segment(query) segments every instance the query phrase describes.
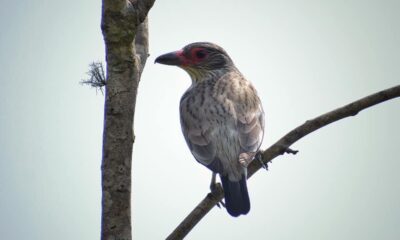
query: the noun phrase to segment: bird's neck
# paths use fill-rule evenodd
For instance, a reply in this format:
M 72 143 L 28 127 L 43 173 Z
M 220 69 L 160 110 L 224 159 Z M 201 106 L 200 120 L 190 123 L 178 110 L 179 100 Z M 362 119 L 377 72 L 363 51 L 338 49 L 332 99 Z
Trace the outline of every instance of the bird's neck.
M 224 68 L 212 70 L 205 70 L 193 69 L 187 68 L 189 69 L 185 69 L 191 78 L 192 82 L 192 85 L 205 81 L 207 81 L 213 79 L 218 79 L 228 72 L 234 70 L 232 69 L 226 69 Z

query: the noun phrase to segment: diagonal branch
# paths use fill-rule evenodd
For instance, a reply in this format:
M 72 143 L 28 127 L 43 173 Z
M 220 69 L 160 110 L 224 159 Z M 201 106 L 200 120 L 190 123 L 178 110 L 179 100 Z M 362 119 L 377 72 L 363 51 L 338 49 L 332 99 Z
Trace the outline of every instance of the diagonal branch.
M 262 161 L 253 161 L 248 168 L 248 179 L 264 165 L 268 164 L 274 158 L 287 152 L 291 145 L 303 137 L 329 124 L 344 118 L 357 115 L 359 112 L 367 108 L 383 102 L 400 96 L 400 85 L 381 91 L 358 100 L 337 109 L 329 112 L 307 121 L 291 131 L 266 150 L 262 152 Z M 168 240 L 183 239 L 200 220 L 223 198 L 223 191 L 220 186 L 216 191 L 207 195 L 167 238 Z

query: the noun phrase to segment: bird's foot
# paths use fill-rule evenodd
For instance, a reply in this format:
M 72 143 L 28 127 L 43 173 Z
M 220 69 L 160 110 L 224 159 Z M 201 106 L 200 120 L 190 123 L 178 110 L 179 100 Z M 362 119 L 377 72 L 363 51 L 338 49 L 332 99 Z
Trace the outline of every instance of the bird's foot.
M 254 155 L 254 153 L 241 153 L 239 156 L 239 162 L 243 167 L 247 168 L 247 167 L 251 162 Z
M 262 167 L 266 170 L 268 171 L 268 163 L 264 163 L 262 159 L 262 152 L 260 151 L 259 150 L 256 154 L 254 159 L 260 162 Z

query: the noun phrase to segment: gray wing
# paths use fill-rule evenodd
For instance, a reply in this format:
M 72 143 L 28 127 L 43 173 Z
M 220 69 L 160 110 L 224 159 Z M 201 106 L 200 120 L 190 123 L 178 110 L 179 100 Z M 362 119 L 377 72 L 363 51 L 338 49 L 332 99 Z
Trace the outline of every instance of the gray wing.
M 189 148 L 191 152 L 195 158 L 198 162 L 204 165 L 214 172 L 221 173 L 223 169 L 221 162 L 216 155 L 216 150 L 215 143 L 211 140 L 213 139 L 214 129 L 204 116 L 193 110 L 194 108 L 190 107 L 190 102 L 192 102 L 189 98 L 184 95 L 181 100 L 180 109 L 180 114 L 181 126 L 184 137 Z
M 264 113 L 262 107 L 260 103 L 258 103 L 255 108 L 238 108 L 242 110 L 242 111 L 237 112 L 237 127 L 239 135 L 239 140 L 242 152 L 251 153 L 256 153 L 260 147 L 263 139 L 264 133 Z
M 237 129 L 239 136 L 239 140 L 241 149 L 241 153 L 254 153 L 253 157 L 258 150 L 262 142 L 264 134 L 264 114 L 260 100 L 255 89 L 250 82 L 245 79 L 241 74 L 233 79 L 237 80 L 236 85 L 235 94 L 230 95 L 230 98 L 235 105 L 235 109 L 237 125 Z
M 219 79 L 216 85 L 216 89 L 221 89 L 225 91 L 216 91 L 214 97 L 222 97 L 224 102 L 230 102 L 234 108 L 233 118 L 235 118 L 236 125 L 236 129 L 232 129 L 233 131 L 237 131 L 240 147 L 240 153 L 248 153 L 251 159 L 258 150 L 262 142 L 264 134 L 264 114 L 260 100 L 255 89 L 251 83 L 245 79 L 241 73 L 237 71 L 232 71 L 231 73 L 225 75 Z M 224 94 L 219 95 L 221 92 Z

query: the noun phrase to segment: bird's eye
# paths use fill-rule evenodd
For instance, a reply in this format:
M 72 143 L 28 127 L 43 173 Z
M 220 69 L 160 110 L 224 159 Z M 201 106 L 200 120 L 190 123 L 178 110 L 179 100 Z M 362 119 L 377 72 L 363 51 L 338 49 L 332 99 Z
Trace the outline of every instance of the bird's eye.
M 197 50 L 199 51 L 195 51 L 197 52 L 195 53 L 197 58 L 202 59 L 206 56 L 206 52 L 202 50 Z

